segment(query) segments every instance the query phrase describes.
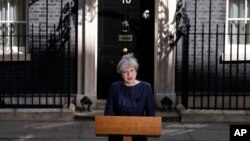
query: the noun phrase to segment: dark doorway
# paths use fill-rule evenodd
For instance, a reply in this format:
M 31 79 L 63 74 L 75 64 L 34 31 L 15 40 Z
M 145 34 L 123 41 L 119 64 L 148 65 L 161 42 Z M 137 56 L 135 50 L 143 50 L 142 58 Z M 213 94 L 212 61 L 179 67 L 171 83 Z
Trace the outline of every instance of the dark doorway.
M 106 99 L 106 98 L 110 84 L 115 81 L 121 80 L 120 76 L 116 72 L 116 67 L 119 60 L 124 53 L 133 52 L 138 60 L 139 64 L 138 79 L 149 82 L 153 88 L 154 76 L 154 0 L 99 0 L 98 7 L 99 12 L 98 23 L 98 54 L 97 87 L 97 98 L 100 99 Z

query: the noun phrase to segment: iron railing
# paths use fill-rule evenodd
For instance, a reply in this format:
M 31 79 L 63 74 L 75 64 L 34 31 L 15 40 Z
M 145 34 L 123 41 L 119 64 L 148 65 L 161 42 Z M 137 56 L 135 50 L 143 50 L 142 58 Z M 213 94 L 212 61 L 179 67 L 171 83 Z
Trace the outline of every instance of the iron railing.
M 177 44 L 176 58 L 177 62 L 176 67 L 176 90 L 177 94 L 181 95 L 183 105 L 188 108 L 201 109 L 229 109 L 231 110 L 250 109 L 249 101 L 250 95 L 250 60 L 249 56 L 250 52 L 249 48 L 250 38 L 249 28 L 247 24 L 245 26 L 245 32 L 243 33 L 239 31 L 240 25 L 238 24 L 231 25 L 221 24 L 212 24 L 211 1 L 210 2 L 208 17 L 208 21 L 201 24 L 198 29 L 197 20 L 198 22 L 197 15 L 195 14 L 194 20 L 187 35 L 182 37 Z M 195 1 L 195 9 L 193 13 L 197 13 L 197 1 Z
M 71 32 L 72 27 L 74 28 L 77 26 L 70 24 L 71 17 L 76 13 L 75 8 L 77 4 L 72 7 L 70 2 L 63 3 L 63 1 L 60 2 L 61 8 L 61 14 L 58 23 L 54 22 L 55 24 L 51 26 L 49 19 L 49 1 L 45 0 L 45 6 L 46 20 L 41 22 L 38 24 L 29 24 L 29 33 L 20 32 L 22 27 L 16 25 L 15 29 L 13 24 L 0 24 L 1 33 L 0 34 L 0 108 L 60 108 L 69 106 L 70 102 L 75 95 L 76 91 L 76 61 L 77 55 L 76 50 L 76 34 Z M 30 6 L 38 1 L 31 1 Z M 13 30 L 7 30 L 8 28 Z
M 0 35 L 0 39 L 4 40 L 7 37 L 10 41 L 15 36 L 20 40 L 21 38 L 30 42 L 29 46 L 20 46 L 17 44 L 16 48 L 17 52 L 13 50 L 12 44 L 7 47 L 11 50 L 6 51 L 6 47 L 3 40 L 1 46 L 2 51 L 0 55 L 0 94 L 1 102 L 0 107 L 28 107 L 32 108 L 37 107 L 62 107 L 63 105 L 67 105 L 75 90 L 71 85 L 75 83 L 74 73 L 75 69 L 75 49 L 70 42 L 70 36 L 55 35 L 56 28 L 50 36 L 42 35 L 40 31 L 38 35 L 34 35 L 34 29 L 39 29 L 41 32 L 41 26 L 35 28 L 32 24 L 32 30 L 31 35 L 7 35 L 4 34 Z

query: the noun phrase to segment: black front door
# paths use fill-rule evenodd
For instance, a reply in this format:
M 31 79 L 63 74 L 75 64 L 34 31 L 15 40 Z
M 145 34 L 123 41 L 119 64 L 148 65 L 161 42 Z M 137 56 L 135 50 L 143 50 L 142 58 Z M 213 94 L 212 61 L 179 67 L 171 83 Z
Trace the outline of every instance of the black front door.
M 105 99 L 107 95 L 109 86 L 112 82 L 121 80 L 120 75 L 116 71 L 116 67 L 119 60 L 123 54 L 133 52 L 139 63 L 139 70 L 137 75 L 137 79 L 149 82 L 153 87 L 154 73 L 154 0 L 99 0 L 98 5 L 98 54 L 97 95 L 97 99 Z

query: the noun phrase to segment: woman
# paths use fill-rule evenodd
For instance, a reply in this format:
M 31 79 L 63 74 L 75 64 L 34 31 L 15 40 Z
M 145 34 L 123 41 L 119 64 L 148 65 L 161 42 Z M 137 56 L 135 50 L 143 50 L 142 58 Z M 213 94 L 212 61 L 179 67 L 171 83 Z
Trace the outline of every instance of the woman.
M 137 73 L 139 66 L 137 60 L 133 55 L 134 54 L 127 54 L 123 56 L 118 64 L 117 68 L 117 72 L 122 76 L 123 81 L 118 81 L 111 84 L 104 113 L 106 115 L 129 116 L 155 116 L 155 108 L 154 97 L 152 91 L 151 85 L 149 83 L 142 81 L 136 79 Z M 146 141 L 147 139 L 146 137 L 142 136 L 133 136 L 133 141 Z M 122 140 L 122 136 L 109 136 L 109 141 L 117 141 Z

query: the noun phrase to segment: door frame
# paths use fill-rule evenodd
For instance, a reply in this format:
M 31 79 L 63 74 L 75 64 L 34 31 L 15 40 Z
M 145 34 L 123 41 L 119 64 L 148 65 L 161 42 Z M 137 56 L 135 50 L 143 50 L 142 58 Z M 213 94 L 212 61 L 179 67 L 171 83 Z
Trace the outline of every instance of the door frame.
M 81 1 L 83 0 L 78 0 L 78 24 L 77 22 L 78 28 L 77 34 L 78 36 L 78 49 L 77 70 L 77 87 L 76 102 L 76 106 L 81 106 L 80 101 L 80 99 L 84 96 L 88 96 L 93 102 L 92 107 L 96 106 L 97 96 L 96 92 L 97 82 L 96 84 L 97 76 L 97 40 L 98 42 L 97 35 L 98 31 L 97 27 L 98 11 L 98 0 L 89 0 Z
M 80 100 L 84 95 L 87 96 L 93 100 L 93 108 L 97 102 L 104 103 L 107 101 L 105 100 L 98 100 L 97 97 L 97 60 L 98 38 L 98 0 L 89 0 L 81 1 L 83 0 L 78 0 L 79 5 L 78 6 L 78 44 L 78 60 L 77 66 L 78 64 L 77 75 L 77 105 L 80 105 Z M 157 78 L 160 76 L 157 76 L 158 71 L 158 46 L 159 48 L 158 39 L 158 35 L 159 31 L 158 22 L 159 15 L 158 14 L 159 10 L 158 8 L 160 2 L 165 1 L 163 2 L 168 3 L 172 0 L 155 0 L 155 29 L 154 38 L 155 36 L 154 43 L 154 87 L 155 85 L 154 93 L 157 97 L 158 84 L 157 86 Z M 175 83 L 172 82 L 170 87 L 174 87 Z M 172 63 L 170 67 L 175 67 Z M 169 75 L 175 74 L 175 72 L 171 72 L 174 73 Z M 155 99 L 158 101 L 160 100 Z

